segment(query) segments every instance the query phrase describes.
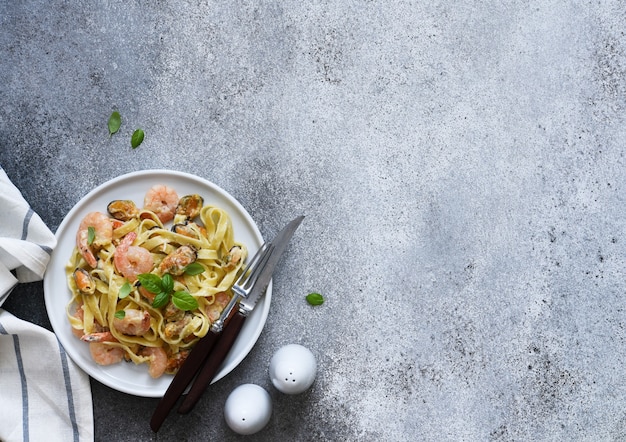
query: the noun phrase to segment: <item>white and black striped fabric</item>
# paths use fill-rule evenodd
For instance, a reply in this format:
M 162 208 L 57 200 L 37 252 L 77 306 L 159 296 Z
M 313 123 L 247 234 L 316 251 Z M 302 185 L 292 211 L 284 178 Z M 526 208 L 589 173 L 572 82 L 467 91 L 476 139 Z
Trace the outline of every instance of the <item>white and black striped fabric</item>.
M 80 442 L 93 440 L 93 421 L 92 398 L 88 377 L 68 357 L 53 333 L 36 325 L 19 319 L 8 312 L 0 309 L 0 441 L 46 441 Z
M 0 308 L 0 441 L 71 441 L 80 442 L 93 440 L 93 418 L 92 399 L 88 376 L 71 361 L 53 333 L 41 327 L 18 318 Z M 52 233 L 24 199 L 21 193 L 11 182 L 4 170 L 0 166 L 0 307 L 17 283 L 37 281 L 42 279 L 56 241 Z
M 0 307 L 8 296 L 13 287 L 19 282 L 32 282 L 42 279 L 53 249 L 56 245 L 56 239 L 52 233 L 24 199 L 21 193 L 12 183 L 4 171 L 0 166 Z

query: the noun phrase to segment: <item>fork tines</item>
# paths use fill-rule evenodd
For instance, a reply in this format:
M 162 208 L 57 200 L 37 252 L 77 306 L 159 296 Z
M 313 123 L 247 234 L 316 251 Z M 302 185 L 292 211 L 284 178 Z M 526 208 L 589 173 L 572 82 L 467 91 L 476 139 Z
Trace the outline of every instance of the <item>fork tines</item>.
M 266 242 L 262 245 L 248 264 L 233 286 L 233 291 L 243 297 L 247 296 L 254 285 L 259 275 L 265 266 L 270 257 L 274 247 L 271 243 Z

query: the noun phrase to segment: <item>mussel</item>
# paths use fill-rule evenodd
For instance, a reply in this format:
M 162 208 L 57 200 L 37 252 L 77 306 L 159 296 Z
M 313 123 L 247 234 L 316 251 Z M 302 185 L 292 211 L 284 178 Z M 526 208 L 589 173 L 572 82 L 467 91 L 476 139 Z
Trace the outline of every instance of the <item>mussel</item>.
M 74 280 L 77 288 L 82 294 L 89 295 L 95 294 L 96 284 L 93 278 L 88 271 L 81 267 L 75 269 L 73 273 Z
M 243 253 L 243 249 L 240 246 L 236 245 L 230 249 L 228 254 L 224 257 L 223 262 L 224 262 L 223 266 L 224 270 L 229 271 L 233 270 L 238 264 L 242 257 Z
M 182 275 L 188 265 L 196 261 L 197 257 L 197 251 L 192 245 L 182 245 L 163 259 L 159 266 L 159 270 L 162 274 L 167 273 L 175 276 Z
M 127 221 L 139 215 L 139 210 L 134 202 L 130 200 L 115 200 L 108 203 L 107 210 L 110 215 L 116 219 L 123 221 Z
M 206 230 L 204 227 L 197 224 L 193 222 L 185 221 L 180 223 L 174 224 L 171 229 L 174 232 L 178 234 L 197 239 L 201 236 L 206 236 Z
M 187 219 L 190 220 L 198 216 L 203 206 L 204 199 L 200 195 L 196 194 L 192 194 L 181 197 L 176 209 L 176 215 L 182 216 Z

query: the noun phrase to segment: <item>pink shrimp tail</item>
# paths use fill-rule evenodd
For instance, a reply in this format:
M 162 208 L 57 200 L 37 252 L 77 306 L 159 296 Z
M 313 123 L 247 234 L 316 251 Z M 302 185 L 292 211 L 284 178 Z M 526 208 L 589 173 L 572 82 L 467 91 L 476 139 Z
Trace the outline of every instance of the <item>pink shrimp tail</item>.
M 118 272 L 123 273 L 124 261 L 124 256 L 128 250 L 130 246 L 135 240 L 137 236 L 136 232 L 131 231 L 124 236 L 116 248 L 114 255 L 114 263 L 116 268 Z
M 120 243 L 120 246 L 128 247 L 134 242 L 137 237 L 137 233 L 133 231 L 127 233 L 124 237 Z

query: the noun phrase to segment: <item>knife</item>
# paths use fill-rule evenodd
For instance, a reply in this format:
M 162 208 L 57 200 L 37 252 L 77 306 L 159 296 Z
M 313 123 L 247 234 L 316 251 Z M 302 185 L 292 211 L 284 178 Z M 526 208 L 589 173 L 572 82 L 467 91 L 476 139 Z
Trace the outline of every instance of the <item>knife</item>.
M 218 319 L 211 326 L 208 333 L 198 341 L 174 377 L 154 412 L 150 422 L 150 426 L 154 432 L 157 432 L 169 413 L 191 382 L 207 359 L 210 353 L 218 339 L 225 323 L 233 311 L 234 304 L 239 300 L 238 295 L 234 295 L 227 306 L 226 306 Z M 271 243 L 264 243 L 247 265 L 242 274 L 242 276 L 263 257 L 270 255 L 273 250 Z
M 261 271 L 248 295 L 238 287 L 234 285 L 233 289 L 239 297 L 238 308 L 225 325 L 220 337 L 206 363 L 199 372 L 189 392 L 178 409 L 179 413 L 184 414 L 189 412 L 196 404 L 230 351 L 243 325 L 255 307 L 258 301 L 264 293 L 271 279 L 275 268 L 295 231 L 303 220 L 304 216 L 299 216 L 286 225 L 272 242 L 273 250 L 265 266 Z
M 153 431 L 157 432 L 170 411 L 201 368 L 203 363 L 208 359 L 211 352 L 217 341 L 223 339 L 222 331 L 235 311 L 234 307 L 241 298 L 240 294 L 236 294 L 225 308 L 220 317 L 212 326 L 208 334 L 199 340 L 175 376 L 152 416 L 150 424 Z M 259 276 L 250 296 L 254 295 L 257 299 L 265 292 L 276 264 L 290 239 L 304 217 L 302 216 L 290 222 L 276 237 L 274 241 L 278 247 L 278 255 L 274 258 L 276 250 L 272 250 L 263 272 Z M 253 261 L 262 254 L 263 250 L 270 247 L 274 248 L 273 244 L 265 243 L 252 260 Z M 210 381 L 225 358 L 226 353 L 212 370 L 213 374 Z M 233 338 L 230 347 L 235 342 Z M 238 334 L 238 329 L 234 336 Z M 207 384 L 200 393 L 206 388 Z M 228 347 L 226 354 L 230 348 Z

